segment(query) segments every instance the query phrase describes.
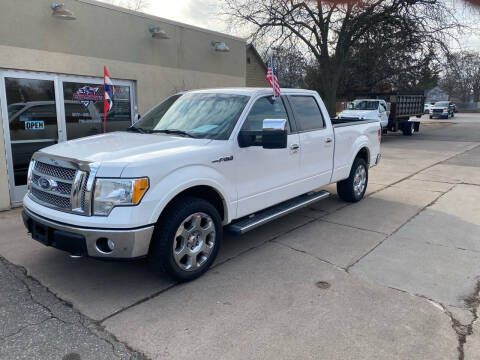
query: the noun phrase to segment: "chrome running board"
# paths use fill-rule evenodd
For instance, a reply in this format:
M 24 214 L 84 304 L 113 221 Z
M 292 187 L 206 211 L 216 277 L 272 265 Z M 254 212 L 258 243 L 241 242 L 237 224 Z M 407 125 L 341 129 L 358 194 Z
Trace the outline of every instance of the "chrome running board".
M 225 227 L 227 231 L 237 234 L 243 234 L 260 226 L 311 204 L 320 200 L 323 200 L 331 195 L 328 191 L 322 190 L 317 192 L 306 194 L 286 201 L 249 216 L 237 220 Z

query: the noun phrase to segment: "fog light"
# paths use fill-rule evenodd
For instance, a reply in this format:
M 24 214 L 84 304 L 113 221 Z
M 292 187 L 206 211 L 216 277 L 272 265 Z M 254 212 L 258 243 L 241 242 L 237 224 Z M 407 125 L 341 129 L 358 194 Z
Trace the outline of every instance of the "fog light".
M 115 244 L 113 240 L 105 238 L 99 238 L 96 243 L 96 247 L 99 252 L 103 254 L 109 254 L 114 250 L 115 246 Z

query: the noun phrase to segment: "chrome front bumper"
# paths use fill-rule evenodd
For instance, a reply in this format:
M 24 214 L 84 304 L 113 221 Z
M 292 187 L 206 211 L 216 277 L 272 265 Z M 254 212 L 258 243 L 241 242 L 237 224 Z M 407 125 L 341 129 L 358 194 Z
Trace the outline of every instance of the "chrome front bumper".
M 86 256 L 100 258 L 125 259 L 139 258 L 147 255 L 154 228 L 153 225 L 132 229 L 101 229 L 77 227 L 49 220 L 32 212 L 25 207 L 22 215 L 24 223 L 33 238 L 47 246 L 51 246 L 72 253 L 73 255 Z M 99 239 L 108 239 L 113 241 L 115 245 L 111 252 L 105 252 L 99 249 L 97 243 Z

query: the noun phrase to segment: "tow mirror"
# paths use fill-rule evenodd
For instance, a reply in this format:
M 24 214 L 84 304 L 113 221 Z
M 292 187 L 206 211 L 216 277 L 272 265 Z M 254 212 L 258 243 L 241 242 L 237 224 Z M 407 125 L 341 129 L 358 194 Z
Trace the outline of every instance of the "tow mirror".
M 287 147 L 287 119 L 266 119 L 263 121 L 262 136 L 262 144 L 263 148 L 268 149 L 279 149 Z
M 283 119 L 264 119 L 262 126 L 262 130 L 241 130 L 238 137 L 239 146 L 242 148 L 253 146 L 261 146 L 266 149 L 278 149 L 287 147 L 287 120 Z

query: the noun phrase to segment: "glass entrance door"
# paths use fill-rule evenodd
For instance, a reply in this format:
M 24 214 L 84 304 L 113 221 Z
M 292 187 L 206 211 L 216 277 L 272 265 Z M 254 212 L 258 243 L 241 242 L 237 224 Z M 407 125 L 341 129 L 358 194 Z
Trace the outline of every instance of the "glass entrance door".
M 62 132 L 59 123 L 55 80 L 54 76 L 35 76 L 31 74 L 22 74 L 5 72 L 0 85 L 3 89 L 1 99 L 4 124 L 5 143 L 7 155 L 10 189 L 12 202 L 20 202 L 26 191 L 27 173 L 29 162 L 33 153 L 43 148 L 57 143 Z

